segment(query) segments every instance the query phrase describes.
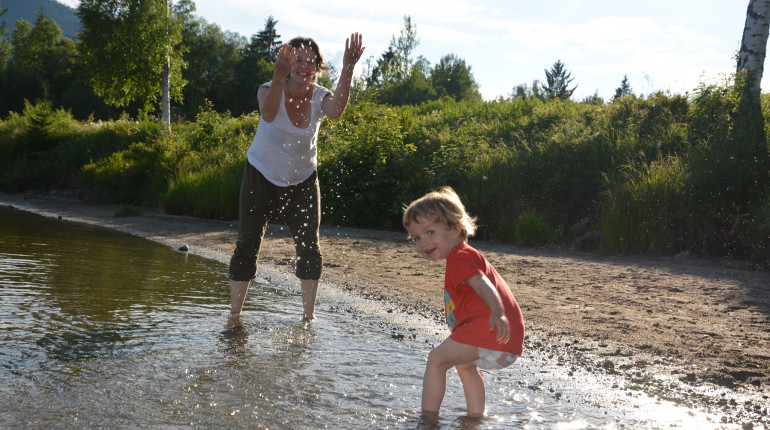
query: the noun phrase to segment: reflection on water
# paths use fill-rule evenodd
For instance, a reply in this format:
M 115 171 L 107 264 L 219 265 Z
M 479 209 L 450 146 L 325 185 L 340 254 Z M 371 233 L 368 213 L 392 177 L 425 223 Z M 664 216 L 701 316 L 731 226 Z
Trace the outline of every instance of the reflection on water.
M 240 328 L 226 327 L 229 287 L 224 264 L 176 251 L 149 241 L 100 228 L 90 227 L 0 208 L 0 340 L 0 428 L 222 427 L 299 429 L 314 428 L 354 429 L 375 428 L 475 429 L 692 428 L 718 428 L 711 417 L 661 401 L 614 392 L 615 381 L 586 374 L 566 373 L 559 365 L 534 354 L 524 355 L 511 370 L 486 375 L 488 416 L 478 421 L 464 417 L 464 398 L 458 377 L 451 373 L 440 421 L 433 423 L 422 421 L 419 412 L 421 382 L 426 353 L 444 337 L 444 328 L 419 317 L 391 312 L 380 304 L 350 297 L 328 285 L 321 288 L 316 322 L 301 324 L 302 308 L 296 285 L 275 274 L 263 277 L 250 293 Z

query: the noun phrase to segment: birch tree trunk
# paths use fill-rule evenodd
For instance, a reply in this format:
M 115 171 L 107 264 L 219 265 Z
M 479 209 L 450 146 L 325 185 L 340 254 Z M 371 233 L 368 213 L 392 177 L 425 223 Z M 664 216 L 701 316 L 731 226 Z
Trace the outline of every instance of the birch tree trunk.
M 749 73 L 749 88 L 758 95 L 761 91 L 761 82 L 766 54 L 767 43 L 770 32 L 770 0 L 750 0 L 747 10 L 747 15 L 739 54 L 737 64 L 737 73 Z
M 167 60 L 167 63 L 162 73 L 162 101 L 161 99 L 162 120 L 163 124 L 167 131 L 171 130 L 170 129 L 170 61 Z
M 168 55 L 166 55 L 166 62 L 162 74 L 162 95 L 161 100 L 162 122 L 166 130 L 170 132 L 170 59 Z M 166 26 L 168 31 L 170 16 L 170 5 L 168 0 L 166 3 Z M 170 50 L 170 46 L 166 46 L 166 50 Z

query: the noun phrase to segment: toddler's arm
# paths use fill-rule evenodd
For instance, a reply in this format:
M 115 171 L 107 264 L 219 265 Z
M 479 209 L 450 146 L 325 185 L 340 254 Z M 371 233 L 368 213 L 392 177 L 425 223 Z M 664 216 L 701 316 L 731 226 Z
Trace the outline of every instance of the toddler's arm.
M 510 326 L 505 314 L 501 298 L 496 289 L 489 279 L 484 275 L 476 275 L 466 281 L 482 299 L 489 308 L 491 312 L 489 323 L 489 328 L 490 332 L 497 328 L 497 342 L 503 344 L 508 342 L 510 338 Z

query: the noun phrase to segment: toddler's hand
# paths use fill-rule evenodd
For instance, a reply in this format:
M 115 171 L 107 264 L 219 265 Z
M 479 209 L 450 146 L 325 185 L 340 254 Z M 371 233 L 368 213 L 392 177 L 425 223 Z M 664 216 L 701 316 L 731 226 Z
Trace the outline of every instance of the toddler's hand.
M 497 329 L 497 333 L 496 342 L 503 344 L 507 343 L 510 339 L 510 327 L 509 322 L 504 315 L 499 317 L 492 315 L 490 318 L 490 333 L 496 329 Z

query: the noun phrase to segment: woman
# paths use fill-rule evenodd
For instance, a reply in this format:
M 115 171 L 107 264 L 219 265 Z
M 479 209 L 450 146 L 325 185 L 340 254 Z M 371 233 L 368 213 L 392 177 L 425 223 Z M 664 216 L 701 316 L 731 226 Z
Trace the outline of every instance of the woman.
M 303 320 L 308 321 L 314 318 L 315 299 L 322 268 L 322 258 L 319 246 L 320 194 L 317 173 L 317 137 L 320 124 L 324 117 L 336 119 L 342 115 L 347 105 L 354 68 L 364 51 L 361 34 L 354 33 L 346 40 L 342 70 L 334 93 L 316 83 L 318 75 L 325 67 L 323 57 L 316 42 L 312 38 L 298 37 L 283 45 L 277 57 L 272 81 L 265 84 L 257 91 L 261 117 L 255 137 L 248 151 L 240 192 L 239 209 L 240 227 L 235 249 L 230 262 L 229 274 L 231 282 L 231 306 L 230 323 L 237 323 L 245 300 L 250 282 L 256 277 L 258 254 L 268 221 L 288 224 L 294 240 L 297 258 L 296 275 L 300 280 L 303 305 Z

